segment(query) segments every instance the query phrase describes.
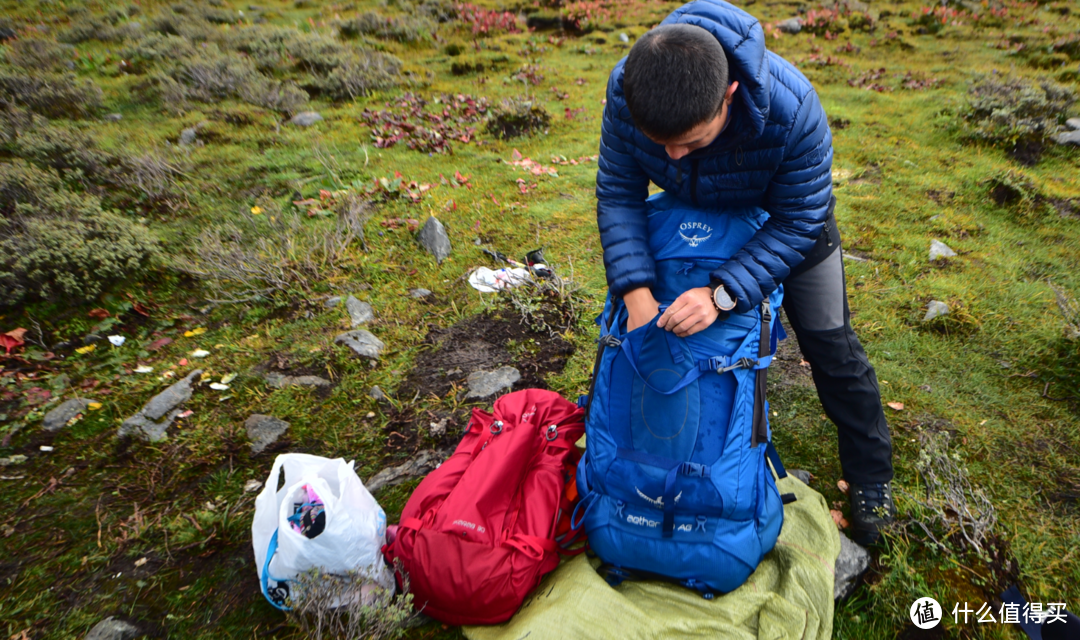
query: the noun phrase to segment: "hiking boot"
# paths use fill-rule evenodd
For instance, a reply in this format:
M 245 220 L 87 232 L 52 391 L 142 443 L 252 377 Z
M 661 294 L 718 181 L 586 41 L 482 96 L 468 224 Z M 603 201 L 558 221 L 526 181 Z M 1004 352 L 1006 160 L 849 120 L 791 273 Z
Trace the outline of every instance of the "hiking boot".
M 890 483 L 862 484 L 849 483 L 849 496 L 851 507 L 853 541 L 863 546 L 868 546 L 877 542 L 880 536 L 880 531 L 894 522 L 896 515 L 896 509 L 893 499 Z

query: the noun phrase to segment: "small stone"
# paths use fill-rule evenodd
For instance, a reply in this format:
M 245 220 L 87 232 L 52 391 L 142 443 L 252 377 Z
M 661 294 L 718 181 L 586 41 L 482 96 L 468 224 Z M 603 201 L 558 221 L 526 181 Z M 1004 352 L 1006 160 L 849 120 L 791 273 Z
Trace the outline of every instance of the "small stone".
M 0 29 L 0 43 L 8 40 L 13 39 L 17 36 L 17 32 L 12 28 L 4 27 Z
M 262 481 L 255 479 L 249 479 L 245 484 L 243 489 L 245 493 L 251 493 L 259 490 L 263 485 Z
M 1066 120 L 1066 126 L 1071 130 L 1080 130 L 1080 118 L 1070 118 Z
M 429 431 L 432 438 L 439 438 L 445 434 L 448 421 L 448 418 L 444 418 L 437 422 L 433 422 L 429 424 Z
M 252 414 L 245 422 L 245 428 L 251 443 L 251 452 L 253 456 L 259 454 L 286 432 L 289 427 L 289 423 L 280 419 L 271 416 L 259 414 Z
M 620 33 L 618 37 L 619 41 L 623 43 L 627 43 L 629 42 L 629 38 L 627 34 L 625 33 Z
M 179 144 L 183 146 L 194 144 L 196 141 L 197 130 L 193 127 L 182 130 L 179 140 Z
M 407 290 L 411 298 L 418 299 L 422 299 L 431 295 L 432 295 L 432 291 L 422 288 L 415 288 Z
M 378 385 L 371 387 L 368 395 L 375 400 L 380 402 L 385 401 L 389 399 L 385 393 Z
M 932 239 L 930 244 L 929 255 L 929 260 L 934 261 L 941 258 L 957 257 L 957 253 L 944 243 L 935 239 Z
M 50 411 L 44 416 L 42 426 L 47 431 L 54 432 L 59 430 L 66 426 L 68 422 L 87 409 L 92 400 L 81 398 L 74 398 L 66 401 Z
M 852 593 L 857 583 L 858 578 L 869 568 L 871 557 L 867 550 L 849 539 L 844 533 L 840 532 L 841 550 L 835 565 L 834 600 L 842 600 Z
M 811 479 L 811 474 L 809 471 L 798 469 L 788 469 L 787 471 L 788 475 L 793 476 L 804 484 L 809 486 Z
M 178 407 L 192 396 L 192 382 L 201 375 L 202 370 L 196 369 L 187 376 L 152 398 L 140 411 L 123 422 L 118 432 L 119 437 L 137 435 L 148 442 L 157 442 L 165 439 L 167 431 L 181 412 Z
M 420 453 L 412 459 L 399 466 L 385 469 L 370 478 L 364 483 L 369 492 L 373 494 L 383 488 L 396 485 L 410 478 L 425 475 L 436 468 L 444 460 L 448 457 L 447 451 L 428 451 Z
M 368 323 L 374 319 L 374 313 L 370 304 L 360 300 L 350 295 L 346 300 L 345 305 L 350 318 L 352 327 L 356 327 L 360 325 Z
M 332 382 L 324 378 L 312 375 L 290 376 L 274 372 L 264 374 L 263 379 L 269 386 L 280 389 L 293 386 L 306 387 L 322 387 L 331 386 Z
M 334 296 L 327 299 L 324 304 L 326 308 L 333 308 L 340 304 L 342 300 L 342 296 Z
M 926 313 L 923 319 L 923 322 L 928 322 L 938 317 L 946 315 L 950 312 L 949 306 L 944 302 L 933 300 L 928 304 Z
M 307 111 L 296 114 L 292 117 L 289 122 L 294 125 L 303 127 L 307 127 L 323 120 L 322 116 L 317 112 L 313 111 Z
M 797 34 L 801 31 L 802 25 L 802 20 L 796 17 L 781 22 L 775 25 L 780 32 L 790 34 Z
M 138 628 L 125 621 L 116 619 L 111 616 L 103 620 L 93 627 L 85 637 L 84 640 L 133 640 L 144 635 Z
M 1054 138 L 1058 144 L 1067 145 L 1080 146 L 1080 131 L 1076 130 L 1065 132 L 1056 135 Z
M 104 116 L 103 120 L 106 122 L 114 122 L 112 123 L 118 122 L 122 120 L 122 114 L 118 113 L 112 113 Z
M 26 462 L 28 458 L 22 454 L 18 454 L 8 457 L 0 457 L 0 467 L 4 467 L 21 464 Z
M 491 372 L 483 371 L 476 371 L 468 376 L 467 381 L 469 391 L 465 399 L 488 397 L 503 389 L 509 388 L 521 378 L 521 374 L 516 368 L 506 366 Z
M 362 329 L 358 329 L 338 335 L 335 339 L 335 343 L 339 344 L 343 344 L 353 350 L 357 355 L 374 360 L 378 359 L 380 354 L 385 348 L 385 344 L 370 332 Z
M 443 224 L 434 216 L 430 216 L 420 231 L 418 237 L 420 244 L 430 253 L 434 256 L 439 264 L 447 258 L 450 254 L 452 249 L 449 237 Z

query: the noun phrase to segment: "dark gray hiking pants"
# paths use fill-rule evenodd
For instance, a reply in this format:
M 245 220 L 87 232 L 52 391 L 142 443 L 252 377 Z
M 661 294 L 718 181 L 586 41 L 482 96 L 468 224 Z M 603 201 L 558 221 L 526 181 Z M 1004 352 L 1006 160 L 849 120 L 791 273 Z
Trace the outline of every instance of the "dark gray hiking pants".
M 889 482 L 893 477 L 891 438 L 883 410 L 876 374 L 851 326 L 839 234 L 831 206 L 823 234 L 805 261 L 796 267 L 784 282 L 784 310 L 805 359 L 809 362 L 820 401 L 829 419 L 837 426 L 840 458 L 844 479 L 859 484 Z

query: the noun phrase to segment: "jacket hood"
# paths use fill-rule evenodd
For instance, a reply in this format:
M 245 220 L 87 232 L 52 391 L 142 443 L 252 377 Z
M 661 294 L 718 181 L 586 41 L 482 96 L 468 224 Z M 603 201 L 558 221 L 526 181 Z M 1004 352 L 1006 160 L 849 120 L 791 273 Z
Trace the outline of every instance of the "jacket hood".
M 770 71 L 766 55 L 765 34 L 757 19 L 736 6 L 721 0 L 696 0 L 681 7 L 669 15 L 661 24 L 691 24 L 706 29 L 715 36 L 728 56 L 730 80 L 738 80 L 739 84 L 732 106 L 733 110 L 730 129 L 737 126 L 732 137 L 721 135 L 716 142 L 725 146 L 761 135 L 769 116 L 770 102 Z

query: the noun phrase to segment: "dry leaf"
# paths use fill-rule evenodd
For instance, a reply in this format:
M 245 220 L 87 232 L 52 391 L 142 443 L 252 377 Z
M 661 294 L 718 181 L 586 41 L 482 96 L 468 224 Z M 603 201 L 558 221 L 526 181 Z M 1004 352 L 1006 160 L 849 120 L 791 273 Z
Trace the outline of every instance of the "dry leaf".
M 849 523 L 843 515 L 841 511 L 835 510 L 830 510 L 830 514 L 833 520 L 838 528 L 843 529 L 849 527 Z
M 837 486 L 840 491 L 845 494 L 845 495 L 849 493 L 850 488 L 848 483 L 843 479 L 837 481 Z
M 86 354 L 91 352 L 96 349 L 96 344 L 92 344 L 76 349 L 76 353 L 81 354 Z
M 148 562 L 148 558 L 144 557 L 142 557 L 134 562 L 134 566 L 136 567 L 140 567 L 144 565 Z
M 900 402 L 888 402 L 887 406 L 896 411 L 901 411 L 905 409 L 904 403 Z

